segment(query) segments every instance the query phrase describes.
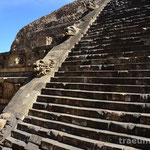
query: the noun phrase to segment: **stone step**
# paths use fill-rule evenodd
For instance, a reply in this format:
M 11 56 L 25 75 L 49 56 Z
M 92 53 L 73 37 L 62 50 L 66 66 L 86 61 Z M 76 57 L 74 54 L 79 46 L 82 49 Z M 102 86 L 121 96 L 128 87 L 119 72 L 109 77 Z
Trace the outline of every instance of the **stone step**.
M 94 59 L 107 58 L 112 57 L 116 58 L 121 57 L 130 57 L 145 56 L 149 56 L 150 50 L 147 49 L 150 49 L 146 46 L 144 46 L 139 47 L 136 51 L 135 47 L 131 47 L 128 49 L 123 49 L 119 51 L 119 49 L 95 49 L 97 48 L 93 49 L 88 49 L 90 48 L 82 49 L 83 50 L 79 49 L 73 50 L 74 51 L 70 53 L 68 59 L 67 57 L 66 61 L 70 61 L 84 59 Z M 86 54 L 86 53 L 90 53 L 91 54 Z M 83 51 L 82 53 L 80 52 Z M 93 53 L 95 52 L 96 54 Z M 85 51 L 85 55 L 84 53 Z
M 126 43 L 127 44 L 132 41 L 132 42 L 136 43 L 134 42 L 139 41 L 141 40 L 142 42 L 141 37 L 139 36 L 135 37 L 124 38 L 118 39 L 109 39 L 109 36 L 108 39 L 104 39 L 100 38 L 100 37 L 96 39 L 92 39 L 86 40 L 83 39 L 76 45 L 82 47 L 87 46 L 87 43 L 92 46 L 96 44 L 113 44 L 111 45 L 116 44 L 122 44 L 120 43 L 125 44 Z M 96 32 L 94 33 L 98 35 L 99 33 L 100 32 Z
M 51 80 L 51 82 L 69 82 L 80 83 L 78 82 L 83 83 L 92 83 L 107 84 L 122 84 L 120 85 L 125 84 L 125 86 L 128 82 L 128 85 L 149 85 L 150 83 L 150 78 L 148 77 L 84 77 L 80 76 L 72 77 L 67 77 L 61 76 L 63 77 L 53 77 Z
M 146 3 L 138 6 L 134 6 L 130 7 L 132 9 L 128 9 L 129 7 L 128 5 L 128 8 L 124 6 L 119 8 L 117 7 L 116 6 L 115 11 L 114 13 L 113 9 L 107 9 L 107 11 L 105 11 L 106 9 L 100 14 L 96 21 L 97 23 L 101 18 L 103 21 L 107 21 L 108 24 L 109 22 L 114 21 L 113 19 L 115 19 L 115 20 L 118 19 L 125 18 L 125 19 L 129 18 L 133 19 L 134 18 L 139 18 L 141 16 L 140 13 L 141 11 L 141 14 L 147 13 L 145 14 L 149 15 L 147 14 L 149 9 L 148 9 L 150 4 L 148 3 Z
M 132 13 L 132 14 L 129 15 L 132 16 L 133 13 L 134 15 L 134 12 L 136 12 L 135 14 L 138 13 L 137 10 L 142 10 L 142 7 L 144 4 L 142 5 L 138 5 L 138 7 L 137 9 L 137 5 L 129 5 L 128 1 L 127 3 L 123 3 L 123 4 L 118 3 L 118 6 L 121 6 L 119 7 L 117 7 L 116 3 L 111 3 L 110 6 L 108 3 L 107 5 L 100 15 L 99 14 L 98 20 L 99 18 L 104 16 L 107 21 L 107 18 L 112 17 L 111 19 L 116 16 L 118 16 L 118 17 L 122 15 L 123 13 L 125 17 L 127 15 L 129 14 L 127 13 Z M 148 5 L 148 3 L 144 3 L 146 4 L 144 5 Z M 109 7 L 107 6 L 109 5 Z M 115 13 L 114 11 L 115 9 Z
M 63 89 L 55 88 L 44 88 L 43 90 L 42 88 L 41 94 L 48 95 L 66 96 L 76 97 L 80 98 L 97 99 L 109 100 L 120 101 L 124 101 L 141 102 L 149 102 L 150 98 L 149 94 L 137 93 L 130 93 L 116 92 L 112 92 L 96 91 L 80 90 Z M 149 107 L 148 104 L 147 107 Z
M 109 130 L 114 132 L 118 132 L 116 131 L 119 130 L 119 133 L 123 133 L 135 135 L 139 135 L 145 137 L 149 137 L 148 133 L 150 132 L 150 128 L 149 125 L 137 124 L 131 123 L 119 122 L 106 120 L 100 119 L 82 117 L 70 115 L 62 115 L 62 114 L 58 116 L 58 114 L 53 113 L 53 114 L 46 111 L 42 111 L 30 110 L 29 115 L 29 116 L 36 117 L 40 118 L 45 119 L 56 121 L 58 121 L 62 123 L 66 123 L 80 126 L 85 127 L 94 128 L 92 129 Z
M 121 133 L 112 132 L 113 131 L 99 130 L 90 128 L 86 127 L 87 128 L 71 124 L 59 122 L 60 121 L 54 121 L 40 118 L 36 117 L 33 117 L 29 116 L 31 117 L 27 117 L 23 120 L 27 123 L 33 124 L 34 125 L 43 127 L 49 129 L 53 129 L 65 132 L 71 134 L 96 140 L 104 141 L 107 142 L 109 138 L 111 141 L 111 143 L 115 143 L 118 144 L 120 142 L 119 139 L 133 139 L 133 138 L 137 140 L 141 139 L 145 142 L 150 142 L 148 138 L 141 137 L 139 136 L 129 135 Z M 141 145 L 133 145 L 137 148 L 140 148 Z M 142 145 L 145 147 L 149 148 L 150 145 Z M 118 130 L 116 131 L 118 132 Z
M 116 49 L 121 48 L 119 49 L 131 47 L 131 45 L 134 46 L 136 45 L 137 47 L 139 46 L 143 46 L 146 42 L 143 41 L 145 40 L 138 40 L 140 41 L 125 42 L 119 42 L 115 43 L 117 42 L 111 43 L 104 43 L 100 41 L 97 41 L 97 42 L 93 44 L 89 44 L 88 46 L 86 45 L 82 45 L 81 47 L 80 43 L 78 46 L 77 44 L 75 49 L 82 50 L 87 50 L 102 49 L 100 50 L 105 49 L 111 49 L 113 51 L 112 49 Z
M 100 91 L 115 92 L 121 92 L 138 93 L 144 93 L 142 94 L 150 93 L 150 86 L 148 85 L 128 85 L 112 84 L 99 84 L 83 83 L 76 83 L 60 82 L 51 82 L 46 84 L 46 88 L 54 88 L 69 89 L 86 90 L 96 91 Z
M 76 51 L 72 51 L 72 53 L 79 53 L 80 51 L 77 52 L 77 48 L 78 49 L 85 50 L 85 52 L 89 50 L 90 51 L 92 49 L 94 49 L 93 52 L 96 52 L 96 50 L 100 52 L 96 54 L 98 54 L 102 53 L 99 51 L 104 49 L 102 46 L 104 46 L 106 45 L 107 47 L 104 47 L 107 48 L 109 46 L 109 50 L 110 48 L 111 47 L 116 46 L 117 49 L 117 46 L 121 45 L 120 47 L 124 46 L 122 45 L 128 46 L 126 45 L 130 46 L 134 44 L 136 44 L 136 42 L 140 42 L 141 40 L 141 44 L 143 41 L 143 43 L 145 42 L 146 44 L 146 41 L 145 41 L 141 39 L 138 36 L 136 37 L 123 38 L 117 39 L 109 39 L 109 36 L 108 39 L 102 39 L 98 38 L 96 39 L 86 40 L 86 39 L 81 41 L 81 43 L 77 43 L 79 44 L 73 49 L 76 50 Z M 100 45 L 102 45 L 100 46 L 102 47 L 98 46 L 100 47 L 97 46 Z M 133 42 L 131 42 L 132 39 Z M 91 53 L 91 54 L 95 54 L 93 53 Z M 138 44 L 141 45 L 140 43 Z M 96 47 L 95 49 L 93 48 Z M 130 45 L 129 43 L 130 42 Z
M 22 142 L 28 143 L 30 140 L 31 134 L 20 130 L 14 129 L 11 133 L 11 137 L 17 140 L 24 141 Z M 39 142 L 39 144 L 40 144 L 40 143 Z
M 148 27 L 150 23 L 148 19 L 147 22 L 145 22 L 146 20 L 138 22 L 133 22 L 132 26 L 130 21 L 130 24 L 125 23 L 127 24 L 125 24 L 123 23 L 115 25 L 108 27 L 110 26 L 102 27 L 104 26 L 97 28 L 91 28 L 87 34 L 86 33 L 85 37 L 94 36 L 96 35 L 100 37 L 99 35 L 103 36 L 107 35 L 111 36 L 114 35 L 118 35 L 120 33 L 122 35 L 128 32 L 130 33 L 134 33 L 141 32 L 142 37 L 143 36 L 148 34 L 149 33 L 145 31 L 145 27 L 146 28 Z M 150 18 L 150 17 L 148 18 L 149 20 Z M 134 42 L 133 40 L 132 42 Z
M 126 35 L 128 30 L 130 31 L 130 35 L 132 33 L 141 32 L 141 35 L 144 35 L 149 33 L 144 30 L 144 28 L 148 28 L 148 27 L 150 23 L 149 18 L 150 20 L 150 16 L 146 16 L 145 18 L 144 18 L 139 19 L 138 17 L 139 21 L 129 20 L 131 19 L 127 20 L 118 20 L 118 21 L 106 24 L 103 24 L 103 22 L 98 22 L 100 23 L 92 27 L 90 27 L 90 28 L 86 34 L 83 38 L 88 37 L 88 35 L 93 35 L 94 37 L 94 33 L 97 33 L 102 34 L 103 32 L 103 35 L 107 34 L 112 35 L 110 36 L 117 34 L 115 33 L 120 33 L 125 34 L 126 32 Z M 107 31 L 109 32 L 106 32 Z
M 141 40 L 141 36 L 139 35 L 138 35 L 134 37 L 127 37 L 117 38 L 117 36 L 107 36 L 101 37 L 97 36 L 97 38 L 85 39 L 84 38 L 84 37 L 80 40 L 78 44 L 85 46 L 88 44 L 86 43 L 92 44 L 93 42 L 93 44 L 98 42 L 109 43 L 110 41 L 110 43 L 125 42 L 132 41 L 130 40 L 136 41 Z M 98 30 L 97 32 L 96 30 L 95 34 L 99 34 Z
M 23 130 L 27 132 L 30 132 L 31 134 L 36 133 L 37 135 L 41 135 L 41 131 L 45 131 L 45 134 L 48 135 L 49 138 L 52 139 L 56 140 L 60 142 L 64 142 L 63 143 L 71 145 L 76 146 L 83 149 L 88 149 L 90 148 L 91 150 L 96 148 L 99 149 L 97 148 L 104 149 L 108 149 L 112 148 L 118 150 L 119 150 L 123 148 L 131 148 L 129 149 L 134 150 L 134 148 L 126 146 L 124 146 L 116 144 L 104 142 L 98 140 L 94 140 L 86 138 L 83 137 L 70 134 L 56 130 L 51 129 L 51 130 L 40 127 L 34 125 L 23 123 L 19 124 L 18 123 L 18 128 L 21 130 Z M 30 130 L 31 127 L 34 130 Z M 30 125 L 30 129 L 29 127 Z M 47 129 L 47 133 L 46 131 Z
M 22 122 L 18 122 L 17 126 L 17 130 L 20 131 L 27 132 L 28 134 L 35 135 L 46 138 L 50 138 L 49 133 L 51 130 L 44 128 L 43 128 L 39 126 L 34 125 L 27 123 L 20 121 Z
M 128 2 L 124 1 L 120 3 L 118 1 L 117 3 L 114 1 L 110 1 L 112 2 L 107 4 L 107 5 L 100 15 L 101 16 L 112 14 L 112 12 L 115 8 L 115 12 L 117 12 L 117 14 L 115 15 L 122 14 L 123 11 L 125 15 L 126 12 L 131 12 L 136 11 L 138 5 L 139 8 L 141 8 L 141 6 L 148 4 L 146 3 L 145 3 L 142 5 L 137 4 L 139 5 L 136 4 L 134 5 L 130 2 Z M 118 7 L 119 6 L 121 7 Z M 113 13 L 114 15 L 114 12 Z
M 114 39 L 129 38 L 134 37 L 135 38 L 143 35 L 142 34 L 139 30 L 139 32 L 129 32 L 131 33 L 125 32 L 126 33 L 123 32 L 119 34 L 118 35 L 113 33 L 113 31 L 110 35 L 110 33 L 103 34 L 105 35 L 101 34 L 97 35 L 98 34 L 87 36 L 89 35 L 85 36 L 84 35 L 84 40 L 95 39 L 95 40 L 102 39 L 100 40 L 105 39 Z M 146 37 L 146 34 L 145 35 Z
M 117 53 L 113 52 L 111 53 L 103 52 L 103 50 L 96 49 L 94 50 L 90 50 L 78 51 L 74 51 L 70 53 L 68 59 L 67 57 L 66 61 L 75 61 L 79 60 L 94 59 L 110 59 L 112 58 L 116 59 L 130 57 L 146 57 L 150 56 L 150 52 L 149 50 L 133 51 L 119 52 Z M 94 54 L 91 54 L 92 53 Z
M 78 60 L 70 61 L 66 61 L 61 65 L 64 66 L 68 66 L 83 65 L 91 65 L 106 64 L 124 64 L 128 63 L 126 64 L 143 63 L 149 63 L 150 61 L 150 56 L 146 56 L 142 57 L 143 56 L 139 57 L 129 57 L 113 58 L 108 58 L 104 59 L 106 58 L 96 59 L 92 59 Z
M 119 71 L 113 70 L 104 70 L 102 71 L 67 71 L 69 72 L 63 71 L 59 71 L 55 73 L 55 77 L 63 77 L 63 78 L 67 77 L 71 78 L 69 77 L 150 77 L 150 70 L 123 70 Z
M 36 149 L 37 150 L 41 150 L 39 148 L 41 144 L 42 137 L 41 137 L 37 135 L 31 134 L 29 132 L 25 132 L 17 129 L 15 129 L 11 132 L 11 136 L 15 139 L 22 141 L 26 143 L 26 145 L 25 149 L 28 150 L 32 150 Z
M 134 8 L 144 6 L 149 4 L 149 1 L 143 0 L 144 1 L 139 1 L 134 0 L 130 1 L 113 1 L 109 2 L 107 6 L 106 5 L 106 9 L 103 10 L 103 14 L 104 12 L 107 13 L 109 12 L 107 11 L 114 10 L 115 8 L 116 12 L 118 9 L 119 12 L 123 12 L 120 10 L 125 9 L 127 9 L 126 11 L 130 11 L 128 9 L 134 9 Z
M 141 14 L 137 14 L 133 16 L 128 17 L 130 16 L 128 16 L 123 18 L 124 19 L 120 18 L 121 19 L 117 18 L 119 19 L 113 19 L 110 21 L 102 20 L 101 18 L 97 20 L 97 21 L 93 23 L 87 33 L 89 33 L 94 30 L 94 31 L 98 30 L 99 31 L 102 29 L 106 30 L 104 29 L 108 28 L 106 29 L 111 29 L 112 31 L 116 29 L 114 28 L 120 27 L 128 27 L 134 25 L 138 25 L 140 26 L 145 25 L 146 27 L 146 22 L 150 22 L 149 21 L 150 16 L 145 13 L 147 13 L 149 12 L 147 11 L 144 13 L 140 12 L 139 13 Z M 112 26 L 113 28 L 111 28 Z
M 26 132 L 29 132 L 31 134 L 35 134 L 39 136 L 43 137 L 45 138 L 41 138 L 41 142 L 39 144 L 41 143 L 41 148 L 43 149 L 47 149 L 47 147 L 51 149 L 65 149 L 65 148 L 73 150 L 71 149 L 77 149 L 77 148 L 73 146 L 67 145 L 58 141 L 57 141 L 52 140 L 52 138 L 51 136 L 51 132 L 53 131 L 43 128 L 42 128 L 38 126 L 33 125 L 24 123 L 22 122 L 23 123 L 19 123 L 17 128 L 20 130 L 22 130 Z M 48 139 L 53 141 L 51 142 L 53 143 L 46 143 L 42 142 L 46 140 L 45 139 Z M 51 146 L 51 147 L 48 146 L 52 145 Z M 62 142 L 64 142 L 63 140 Z M 79 147 L 78 149 L 80 149 Z
M 132 150 L 134 150 L 134 148 L 126 146 L 121 146 L 119 145 L 106 142 L 103 142 L 95 140 L 85 138 L 73 135 L 72 135 L 62 132 L 56 130 L 52 130 L 51 132 L 51 136 L 56 139 L 59 139 L 60 136 L 63 140 L 64 141 L 68 143 L 68 142 L 72 144 L 73 145 L 77 145 L 83 148 L 84 149 L 88 149 L 95 150 L 93 149 L 102 150 L 108 150 L 112 149 L 116 150 L 120 150 L 124 148 L 124 149 L 128 149 L 128 148 Z
M 70 52 L 69 57 L 67 57 L 66 61 L 73 61 L 80 60 L 93 59 L 97 59 L 106 58 L 110 55 L 108 53 L 104 53 L 100 54 L 102 53 L 96 54 L 84 54 L 82 53 L 78 55 L 78 52 L 77 54 L 75 53 L 71 53 Z M 98 51 L 100 50 L 96 50 L 94 51 Z M 89 52 L 92 53 L 92 52 L 93 51 Z M 89 49 L 88 51 L 90 51 Z M 116 55 L 115 53 L 114 55 Z
M 141 24 L 141 26 L 137 25 L 131 26 L 124 28 L 126 27 L 120 27 L 120 29 L 116 27 L 114 27 L 115 29 L 113 30 L 105 28 L 107 29 L 105 29 L 101 28 L 103 29 L 96 29 L 86 34 L 87 35 L 83 38 L 85 39 L 89 39 L 87 38 L 94 37 L 90 39 L 92 39 L 99 42 L 104 42 L 105 36 L 108 36 L 108 39 L 113 40 L 115 40 L 111 43 L 108 43 L 114 45 L 112 44 L 115 43 L 118 39 L 118 43 L 117 43 L 119 46 L 119 39 L 125 37 L 132 38 L 130 37 L 138 38 L 140 36 L 141 41 L 144 37 L 149 35 L 149 31 L 147 31 L 145 30 L 149 27 L 147 25 L 143 23 L 143 27 Z M 122 42 L 127 43 L 127 40 L 122 40 Z M 136 43 L 134 39 L 133 41 L 129 41 L 129 43 L 131 42 Z M 129 34 L 127 36 L 127 32 L 131 34 Z M 107 43 L 109 42 L 105 41 L 105 43 Z M 117 36 L 118 35 L 120 36 Z M 121 47 L 121 44 L 120 45 Z
M 106 17 L 108 18 L 103 18 L 105 17 L 104 15 L 102 16 L 100 15 L 95 22 L 95 23 L 99 23 L 102 22 L 103 24 L 107 24 L 117 22 L 117 21 L 119 22 L 121 20 L 125 22 L 127 20 L 134 21 L 140 18 L 147 16 L 149 16 L 149 8 L 148 10 L 149 5 L 150 4 L 146 5 L 147 7 L 147 9 L 143 7 L 143 9 L 142 7 L 140 12 L 139 9 L 141 8 L 137 7 L 139 8 L 136 7 L 136 11 L 135 9 L 134 12 L 130 13 L 132 12 L 128 13 L 128 12 L 126 13 L 122 11 L 121 13 L 117 12 L 119 13 L 117 14 L 113 12 Z
M 138 39 L 142 41 L 146 38 L 145 37 L 149 36 L 150 33 L 148 29 L 148 25 L 143 23 L 143 26 L 136 25 L 132 26 L 127 27 L 129 28 L 121 27 L 120 31 L 118 26 L 118 28 L 116 27 L 111 27 L 116 29 L 114 30 L 107 31 L 110 29 L 105 28 L 107 29 L 99 29 L 101 28 L 97 29 L 96 29 L 88 33 L 81 39 L 81 44 L 83 40 L 84 41 L 87 41 L 85 40 L 93 39 L 93 41 L 101 42 L 100 43 L 101 45 L 102 41 L 104 43 L 108 43 L 113 45 L 116 41 L 116 45 L 117 44 L 121 46 L 121 41 L 124 45 L 125 42 L 128 43 L 126 42 L 133 43 L 131 42 L 136 43 L 136 40 L 130 41 L 129 41 L 125 39 L 123 41 L 123 38 L 132 38 L 136 39 L 140 38 Z M 107 39 L 111 40 L 112 43 L 110 43 L 107 41 L 105 40 L 109 40 Z M 89 44 L 90 46 L 90 43 Z
M 92 38 L 90 39 L 94 40 L 88 43 L 85 43 L 85 40 L 88 40 L 85 38 L 86 39 L 82 41 L 82 39 L 80 44 L 79 42 L 76 46 L 76 48 L 87 48 L 85 47 L 89 48 L 87 47 L 91 48 L 89 47 L 94 48 L 105 48 L 109 47 L 109 49 L 112 48 L 116 48 L 121 47 L 119 48 L 126 47 L 128 46 L 129 48 L 132 44 L 132 46 L 134 45 L 138 46 L 143 45 L 147 42 L 144 41 L 147 41 L 143 38 L 144 39 L 138 39 L 138 36 L 134 37 L 129 37 L 115 38 L 117 39 L 113 38 L 111 40 L 111 36 L 109 35 L 108 34 L 108 39 L 102 38 L 101 39 L 101 34 L 99 32 L 95 32 L 97 33 L 94 33 L 94 36 L 96 35 L 98 35 L 96 36 L 100 38 Z M 127 40 L 131 38 L 133 38 L 132 42 L 131 40 L 129 40 L 131 41 Z M 89 34 L 91 35 L 86 36 L 88 37 L 93 36 L 93 35 Z M 147 34 L 146 37 L 149 37 L 149 34 Z M 105 32 L 101 33 L 104 34 L 104 33 Z M 119 34 L 121 33 L 116 33 Z M 144 35 L 143 36 L 144 38 Z M 82 44 L 83 43 L 85 44 Z
M 126 20 L 122 19 L 115 21 L 107 23 L 104 23 L 107 21 L 103 20 L 105 21 L 101 20 L 101 19 L 96 22 L 93 23 L 87 33 L 88 35 L 88 33 L 92 33 L 92 31 L 102 31 L 106 29 L 109 29 L 107 30 L 111 29 L 111 31 L 115 31 L 115 28 L 119 28 L 118 29 L 122 27 L 128 27 L 132 25 L 138 25 L 142 27 L 142 26 L 146 26 L 144 27 L 148 26 L 146 24 L 146 22 L 149 22 L 150 16 L 149 16 L 145 14 L 141 14 L 140 13 L 140 17 L 136 17 L 139 16 L 139 15 L 136 15 L 135 18 L 128 17 Z M 112 27 L 114 28 L 111 28 Z
M 41 146 L 42 149 L 45 150 L 58 150 L 56 149 L 61 150 L 84 150 L 77 147 L 70 146 L 66 144 L 61 143 L 57 141 L 50 139 L 46 138 L 48 139 L 44 138 L 46 139 L 42 139 Z
M 44 102 L 40 99 L 42 101 L 34 103 L 33 108 L 41 111 L 44 110 L 51 112 L 51 115 L 54 119 L 54 112 L 59 114 L 58 116 L 65 114 L 71 115 L 82 116 L 82 117 L 95 118 L 109 120 L 117 121 L 122 122 L 128 122 L 133 123 L 144 124 L 142 123 L 149 125 L 150 123 L 150 115 L 148 114 L 139 112 L 141 110 L 136 110 L 136 104 L 132 104 L 134 105 L 133 109 L 126 111 L 127 108 L 125 109 L 122 107 L 115 109 L 114 107 L 110 107 L 110 102 L 108 102 L 108 106 L 106 106 L 107 101 L 105 104 L 105 106 L 102 106 L 98 107 L 100 103 L 95 107 L 93 106 L 95 103 L 96 102 L 91 103 L 88 101 L 87 101 L 88 103 L 87 104 L 79 101 L 78 99 L 77 103 L 74 98 L 74 102 L 72 99 L 73 98 L 61 98 L 57 99 L 55 97 L 55 102 L 53 96 L 53 102 L 50 101 L 48 104 L 47 100 L 49 98 L 45 98 L 46 102 Z M 69 102 L 64 102 L 64 100 L 68 100 Z M 58 103 L 56 103 L 56 100 L 58 99 Z M 70 104 L 71 101 L 74 104 Z M 112 104 L 115 105 L 116 103 Z M 91 104 L 91 106 L 88 105 Z M 146 121 L 146 123 L 143 122 Z M 123 102 L 122 105 L 123 107 Z M 135 111 L 136 111 L 138 112 L 134 112 Z M 61 101 L 62 99 L 62 103 Z M 43 100 L 43 97 L 42 98 Z M 121 105 L 121 102 L 120 103 Z M 140 107 L 140 104 L 139 105 Z
M 125 12 L 129 12 L 136 11 L 138 6 L 139 10 L 141 8 L 145 6 L 145 5 L 149 5 L 149 2 L 145 0 L 143 1 L 138 1 L 138 2 L 134 0 L 132 1 L 113 1 L 109 2 L 105 8 L 102 12 L 103 15 L 106 13 L 115 9 L 116 11 L 120 13 Z
M 27 132 L 26 132 L 19 130 L 15 129 L 17 130 L 15 130 L 12 132 L 12 136 L 17 139 L 21 140 L 27 143 L 30 142 L 35 142 L 34 145 L 35 143 L 34 149 L 36 145 L 36 147 L 38 148 L 36 150 L 38 149 L 39 145 L 40 145 L 41 148 L 45 150 L 47 149 L 48 150 L 53 148 L 54 149 L 70 149 L 74 150 L 72 149 L 76 150 L 77 148 L 75 148 L 75 147 L 64 144 L 61 143 L 47 138 L 43 138 L 38 136 L 37 135 L 30 134 Z M 38 137 L 38 139 L 36 139 L 36 135 Z M 32 137 L 35 137 L 35 139 L 32 139 Z M 48 141 L 49 141 L 49 143 L 45 142 Z M 31 140 L 30 138 L 31 136 Z M 35 144 L 39 144 L 37 145 Z M 79 150 L 79 147 L 78 149 Z
M 110 50 L 104 51 L 104 49 L 95 49 L 97 48 L 91 50 L 91 49 L 84 50 L 82 51 L 78 49 L 74 51 L 74 49 L 70 54 L 69 52 L 69 56 L 66 60 L 70 59 L 71 61 L 74 57 L 79 58 L 83 55 L 85 55 L 84 58 L 87 57 L 89 57 L 95 59 L 96 57 L 99 58 L 107 58 L 108 60 L 109 56 L 111 59 L 113 56 L 114 60 L 115 58 L 124 57 L 145 57 L 143 56 L 148 57 L 150 55 L 150 51 L 148 50 L 144 50 L 144 48 L 139 51 L 128 50 L 128 51 L 113 52 L 115 50 L 112 50 L 112 52 Z M 70 58 L 71 57 L 73 58 Z
M 11 148 L 14 150 L 25 150 L 26 144 L 26 143 L 17 139 L 15 139 L 11 137 L 7 137 L 4 142 L 6 147 Z
M 103 64 L 99 63 L 101 64 L 91 65 L 85 65 L 87 64 L 83 65 L 85 64 L 81 65 L 69 65 L 63 66 L 58 70 L 61 71 L 82 71 L 80 70 L 85 71 L 93 71 L 108 70 L 137 70 L 146 69 L 150 69 L 150 63 L 149 63 L 143 62 L 145 63 L 129 63 L 115 64 L 111 63 L 113 64 Z
M 140 45 L 144 44 L 144 39 L 141 39 L 141 36 L 139 39 L 139 36 L 126 38 L 117 39 L 116 37 L 116 39 L 114 38 L 112 39 L 108 37 L 108 39 L 104 39 L 100 37 L 99 36 L 102 33 L 96 32 L 94 33 L 92 34 L 94 35 L 90 34 L 88 36 L 98 35 L 97 36 L 100 38 L 91 38 L 92 41 L 87 42 L 85 38 L 85 40 L 81 40 L 76 46 L 77 47 L 86 47 L 87 45 L 93 47 L 91 46 L 99 45 L 99 47 L 102 46 L 100 47 L 104 47 L 106 44 L 111 47 L 115 48 L 119 47 L 128 46 L 135 44 L 136 45 Z M 103 32 L 102 32 L 103 34 L 105 33 Z M 148 35 L 149 34 L 145 35 L 148 36 Z M 128 40 L 131 39 L 133 40 Z
M 112 45 L 109 41 L 109 43 L 104 43 L 102 42 L 106 39 L 98 39 L 97 37 L 94 42 L 96 43 L 92 44 L 84 45 L 80 46 L 80 44 L 76 46 L 73 50 L 76 51 L 82 51 L 91 50 L 92 53 L 92 50 L 101 50 L 102 53 L 105 49 L 105 53 L 107 52 L 111 53 L 115 51 L 113 50 L 117 50 L 114 52 L 122 52 L 124 51 L 122 50 L 126 50 L 124 52 L 128 51 L 134 51 L 145 50 L 149 50 L 148 47 L 148 43 L 145 39 L 145 42 L 144 39 L 142 40 L 137 41 L 128 43 L 120 41 L 125 37 L 117 39 L 116 38 L 116 42 L 114 38 L 113 40 L 114 42 Z M 145 37 L 148 38 L 149 38 L 149 36 Z M 120 48 L 120 51 L 119 50 Z

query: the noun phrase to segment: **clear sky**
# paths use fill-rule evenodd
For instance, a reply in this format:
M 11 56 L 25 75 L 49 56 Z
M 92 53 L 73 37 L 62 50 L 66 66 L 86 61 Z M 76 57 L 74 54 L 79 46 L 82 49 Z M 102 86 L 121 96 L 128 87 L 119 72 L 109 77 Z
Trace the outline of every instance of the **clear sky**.
M 3 52 L 9 51 L 10 49 L 10 47 L 17 33 L 22 27 L 35 20 L 43 16 L 48 14 L 53 11 L 69 3 L 75 1 L 73 0 L 0 0 L 0 53 Z

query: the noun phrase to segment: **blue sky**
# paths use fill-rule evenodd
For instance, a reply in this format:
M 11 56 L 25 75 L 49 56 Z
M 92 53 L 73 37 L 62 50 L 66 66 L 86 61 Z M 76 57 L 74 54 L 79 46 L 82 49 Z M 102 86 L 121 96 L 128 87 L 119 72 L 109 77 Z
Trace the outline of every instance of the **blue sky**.
M 5 52 L 10 50 L 10 47 L 17 33 L 22 27 L 35 20 L 43 16 L 48 14 L 53 11 L 63 6 L 64 5 L 74 1 L 75 0 L 0 0 L 0 52 Z

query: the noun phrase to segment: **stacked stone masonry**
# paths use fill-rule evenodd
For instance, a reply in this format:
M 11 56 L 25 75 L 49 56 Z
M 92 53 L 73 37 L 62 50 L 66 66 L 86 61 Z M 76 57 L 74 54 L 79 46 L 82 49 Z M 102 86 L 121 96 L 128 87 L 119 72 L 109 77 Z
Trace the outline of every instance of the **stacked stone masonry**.
M 18 122 L 17 126 L 1 145 L 2 149 L 25 150 L 29 149 L 54 150 L 78 150 L 82 149 L 89 150 L 133 150 L 137 149 L 148 150 L 150 149 L 150 90 L 150 43 L 149 39 L 150 35 L 150 0 L 111 0 L 89 29 L 87 33 L 75 47 L 71 52 L 56 74 L 41 92 L 33 106 L 29 111 L 28 116 L 25 117 L 23 121 Z
M 14 95 L 19 89 L 22 86 L 29 81 L 30 81 L 30 79 L 34 77 L 34 66 L 33 66 L 36 61 L 43 58 L 46 54 L 48 50 L 32 50 L 30 51 L 21 51 L 11 52 L 1 53 L 0 56 L 0 112 L 2 112 L 2 111 Z

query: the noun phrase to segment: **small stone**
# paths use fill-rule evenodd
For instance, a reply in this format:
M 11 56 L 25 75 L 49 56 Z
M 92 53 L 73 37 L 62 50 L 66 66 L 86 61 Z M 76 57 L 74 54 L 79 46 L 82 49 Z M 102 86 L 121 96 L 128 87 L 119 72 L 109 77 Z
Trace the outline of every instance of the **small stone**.
M 2 119 L 9 120 L 11 118 L 11 114 L 7 113 L 4 113 L 0 115 L 1 120 Z
M 96 147 L 98 148 L 96 149 L 101 149 L 104 145 L 104 143 L 103 142 L 99 142 L 100 143 L 97 143 Z
M 135 126 L 136 125 L 130 124 L 128 124 L 128 129 L 130 130 L 134 130 Z
M 0 130 L 2 130 L 6 124 L 6 120 L 4 119 L 0 119 Z

